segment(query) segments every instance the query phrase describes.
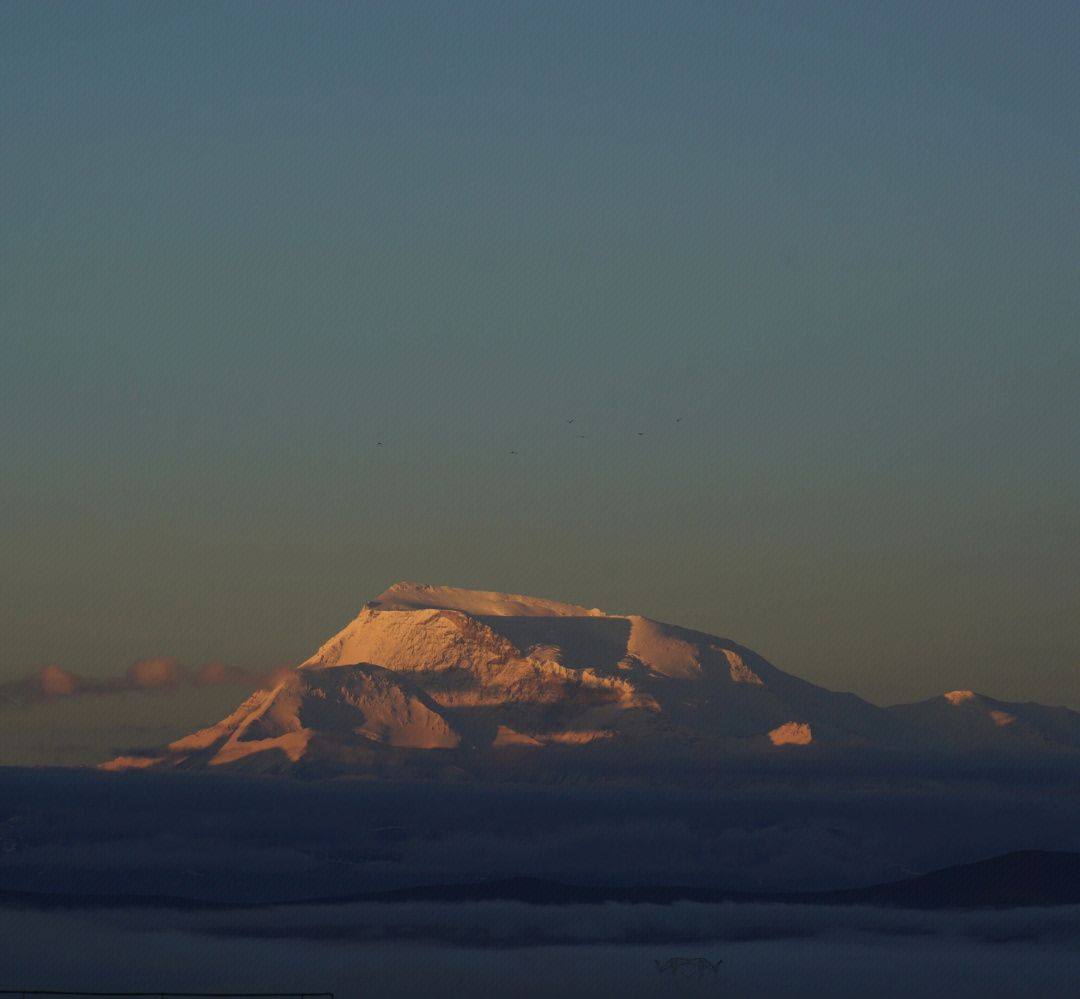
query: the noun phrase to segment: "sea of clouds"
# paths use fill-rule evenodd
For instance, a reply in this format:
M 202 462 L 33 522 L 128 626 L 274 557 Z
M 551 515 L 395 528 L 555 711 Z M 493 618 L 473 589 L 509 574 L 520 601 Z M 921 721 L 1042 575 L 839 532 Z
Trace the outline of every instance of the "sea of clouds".
M 922 997 L 1004 999 L 1023 994 L 1072 999 L 1080 985 L 1080 911 L 1077 907 L 1004 913 L 942 914 L 768 906 L 593 906 L 559 909 L 496 903 L 471 906 L 351 906 L 220 914 L 147 910 L 58 913 L 0 911 L 0 963 L 6 988 L 88 990 L 333 992 L 337 999 L 482 996 L 561 997 L 716 995 L 743 997 Z M 714 973 L 693 962 L 703 958 L 717 969 Z
M 56 893 L 67 907 L 76 895 L 112 893 L 266 903 L 254 908 L 177 907 L 159 904 L 46 910 L 9 898 L 0 909 L 0 962 L 4 988 L 178 991 L 332 991 L 338 996 L 647 996 L 695 993 L 737 996 L 1074 996 L 1080 983 L 1080 907 L 944 912 L 755 903 L 534 906 L 519 902 L 326 902 L 331 896 L 407 886 L 527 875 L 588 884 L 690 884 L 749 890 L 793 891 L 867 884 L 1021 849 L 1080 850 L 1080 799 L 1074 774 L 1053 770 L 914 774 L 838 767 L 828 774 L 744 759 L 724 786 L 572 784 L 540 787 L 517 784 L 386 782 L 0 768 L 0 885 L 9 890 Z M 671 975 L 671 960 L 722 962 L 714 974 L 690 962 Z

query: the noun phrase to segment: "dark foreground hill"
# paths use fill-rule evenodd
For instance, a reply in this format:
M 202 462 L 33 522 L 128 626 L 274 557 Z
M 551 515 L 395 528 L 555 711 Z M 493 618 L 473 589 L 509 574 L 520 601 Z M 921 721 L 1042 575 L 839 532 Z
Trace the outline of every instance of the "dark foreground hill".
M 291 900 L 289 905 L 423 902 L 456 904 L 485 901 L 513 901 L 533 905 L 670 905 L 678 902 L 807 905 L 860 905 L 917 910 L 994 909 L 1080 905 L 1080 852 L 1019 851 L 973 863 L 955 866 L 894 882 L 831 892 L 746 892 L 696 886 L 642 885 L 600 886 L 563 883 L 542 878 L 518 877 L 488 881 L 430 885 L 370 893 Z M 212 902 L 170 895 L 36 893 L 31 891 L 0 890 L 0 904 L 34 909 L 153 908 L 208 910 L 269 907 L 283 904 L 275 901 L 261 904 Z

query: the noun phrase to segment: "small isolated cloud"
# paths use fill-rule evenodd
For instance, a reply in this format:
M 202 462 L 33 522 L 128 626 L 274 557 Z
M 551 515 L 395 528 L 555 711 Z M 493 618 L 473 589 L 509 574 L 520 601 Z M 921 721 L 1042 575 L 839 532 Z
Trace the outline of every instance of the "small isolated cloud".
M 260 674 L 251 674 L 254 680 L 258 689 L 272 689 L 282 682 L 295 671 L 295 667 L 289 665 L 285 663 L 280 663 L 267 672 Z
M 49 698 L 69 696 L 86 687 L 86 681 L 74 673 L 63 669 L 53 664 L 49 664 L 37 673 L 26 678 L 23 682 L 26 694 L 30 696 L 36 693 L 45 698 Z
M 240 667 L 231 666 L 215 661 L 203 666 L 189 678 L 193 686 L 206 687 L 230 684 L 244 686 L 254 682 L 252 673 Z
M 187 678 L 187 669 L 179 662 L 171 656 L 160 656 L 137 661 L 131 666 L 119 684 L 120 689 L 153 690 L 175 687 Z
M 163 690 L 168 687 L 175 687 L 187 678 L 188 672 L 185 666 L 169 656 L 157 656 L 152 659 L 141 659 L 134 663 L 120 682 L 120 689 L 125 690 Z
M 92 689 L 94 685 L 76 673 L 66 670 L 54 664 L 48 664 L 43 668 L 20 679 L 0 685 L 0 704 L 21 705 L 30 702 L 48 701 L 66 697 Z
M 202 667 L 189 678 L 192 685 L 200 687 L 231 685 L 256 689 L 272 689 L 294 671 L 294 667 L 287 663 L 280 663 L 269 670 L 261 672 L 228 665 L 218 662 L 212 662 Z

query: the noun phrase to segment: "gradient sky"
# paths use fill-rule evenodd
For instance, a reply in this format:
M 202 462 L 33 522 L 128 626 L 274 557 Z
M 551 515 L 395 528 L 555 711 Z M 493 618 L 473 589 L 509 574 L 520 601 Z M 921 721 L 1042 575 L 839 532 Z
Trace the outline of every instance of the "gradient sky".
M 748 645 L 789 673 L 887 705 L 968 687 L 999 698 L 1080 706 L 1080 474 L 1076 460 L 1080 373 L 1080 6 L 1074 3 L 589 3 L 29 3 L 0 6 L 2 208 L 0 216 L 0 519 L 0 682 L 54 664 L 90 676 L 117 676 L 143 656 L 260 667 L 302 659 L 398 579 L 533 594 L 692 626 Z

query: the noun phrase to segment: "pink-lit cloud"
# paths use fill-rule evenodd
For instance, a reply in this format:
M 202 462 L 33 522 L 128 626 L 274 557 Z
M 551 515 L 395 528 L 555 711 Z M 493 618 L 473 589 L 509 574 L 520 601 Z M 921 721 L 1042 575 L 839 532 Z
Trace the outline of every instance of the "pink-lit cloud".
M 295 670 L 296 668 L 283 663 L 274 667 L 270 670 L 257 676 L 256 686 L 260 689 L 273 689 Z
M 87 682 L 75 673 L 65 670 L 54 664 L 50 664 L 21 681 L 27 695 L 32 696 L 35 692 L 40 697 L 46 699 L 69 696 L 86 688 Z
M 251 680 L 251 674 L 241 667 L 231 666 L 216 661 L 206 664 L 189 677 L 193 686 L 202 687 L 216 686 L 230 684 L 241 686 L 246 686 Z
M 187 668 L 173 658 L 166 655 L 137 661 L 131 666 L 121 681 L 121 686 L 127 689 L 163 689 L 176 686 L 187 678 Z
M 189 677 L 190 684 L 200 687 L 230 685 L 258 689 L 272 689 L 296 668 L 288 663 L 280 663 L 268 670 L 259 672 L 217 662 L 213 662 L 205 665 Z
M 51 663 L 17 680 L 0 683 L 0 705 L 47 702 L 82 694 L 104 694 L 130 691 L 151 692 L 174 688 L 186 683 L 200 688 L 229 685 L 250 689 L 268 689 L 277 685 L 294 668 L 288 664 L 280 663 L 268 670 L 258 671 L 216 662 L 209 663 L 196 670 L 191 670 L 172 656 L 158 656 L 135 661 L 122 676 L 111 678 L 89 678 Z

